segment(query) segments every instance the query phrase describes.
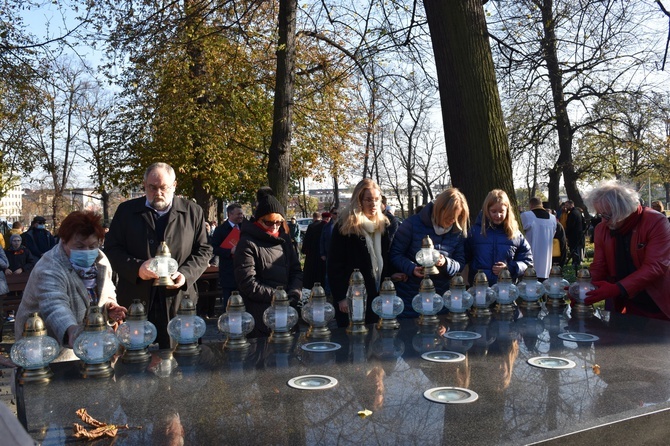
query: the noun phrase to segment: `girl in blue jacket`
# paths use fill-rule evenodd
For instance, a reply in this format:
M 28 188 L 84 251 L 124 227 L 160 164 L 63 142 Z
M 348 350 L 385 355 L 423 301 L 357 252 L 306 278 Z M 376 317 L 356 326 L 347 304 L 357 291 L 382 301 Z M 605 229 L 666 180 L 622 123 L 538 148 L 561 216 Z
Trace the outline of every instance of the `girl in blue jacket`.
M 533 261 L 529 243 L 521 233 L 508 197 L 504 190 L 494 189 L 487 195 L 481 210 L 466 242 L 466 256 L 470 265 L 469 274 L 469 280 L 471 285 L 478 270 L 484 271 L 491 286 L 497 282 L 498 275 L 504 268 L 508 269 L 514 279 L 522 277 L 527 267 L 532 265 Z

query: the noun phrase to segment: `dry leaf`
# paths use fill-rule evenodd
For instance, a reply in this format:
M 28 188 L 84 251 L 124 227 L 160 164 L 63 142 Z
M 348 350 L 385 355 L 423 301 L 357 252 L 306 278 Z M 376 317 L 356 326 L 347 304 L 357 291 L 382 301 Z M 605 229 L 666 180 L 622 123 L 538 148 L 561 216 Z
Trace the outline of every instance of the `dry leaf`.
M 365 409 L 363 410 L 358 412 L 358 416 L 362 418 L 365 418 L 371 415 L 372 415 L 373 412 L 367 409 Z
M 97 420 L 90 416 L 85 408 L 82 408 L 76 411 L 76 415 L 80 417 L 82 421 L 93 426 L 98 427 L 104 426 L 106 424 Z
M 128 429 L 128 425 L 119 426 L 112 424 L 108 424 L 97 420 L 88 414 L 88 413 L 84 407 L 76 411 L 76 415 L 80 417 L 84 422 L 94 427 L 96 429 L 89 430 L 85 427 L 77 423 L 73 423 L 74 435 L 77 438 L 97 439 L 105 436 L 115 438 L 119 429 Z
M 600 373 L 600 366 L 597 364 L 596 364 L 592 366 L 592 367 L 594 374 L 599 375 Z

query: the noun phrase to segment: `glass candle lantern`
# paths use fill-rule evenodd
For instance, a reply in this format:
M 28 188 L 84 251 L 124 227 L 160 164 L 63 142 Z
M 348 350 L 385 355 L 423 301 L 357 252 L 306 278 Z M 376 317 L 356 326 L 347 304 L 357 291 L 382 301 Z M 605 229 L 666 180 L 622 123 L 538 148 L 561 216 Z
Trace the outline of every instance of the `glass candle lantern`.
M 84 365 L 82 368 L 81 373 L 84 378 L 102 378 L 111 377 L 114 373 L 109 362 L 117 351 L 120 345 L 118 340 L 112 329 L 107 324 L 104 316 L 101 311 L 100 307 L 94 305 L 89 307 L 86 319 L 86 324 L 83 331 L 79 335 L 74 342 L 73 347 L 74 354 L 83 361 Z
M 404 303 L 401 298 L 396 295 L 396 291 L 393 283 L 391 279 L 387 277 L 382 283 L 379 296 L 375 297 L 372 302 L 372 311 L 380 317 L 379 321 L 377 325 L 377 329 L 396 329 L 400 327 L 397 317 L 404 311 Z
M 181 301 L 179 309 L 176 316 L 169 321 L 167 328 L 169 336 L 176 341 L 177 345 L 174 351 L 174 356 L 194 356 L 200 354 L 200 348 L 198 345 L 198 339 L 204 335 L 206 328 L 206 324 L 204 320 L 196 315 L 196 307 L 194 303 L 188 295 L 184 295 Z
M 473 297 L 465 288 L 465 282 L 461 274 L 456 274 L 451 280 L 450 285 L 450 289 L 443 294 L 443 299 L 444 305 L 449 311 L 447 318 L 451 321 L 467 321 L 468 319 L 466 312 L 470 309 L 474 301 Z
M 562 269 L 558 264 L 554 264 L 550 271 L 550 276 L 543 284 L 546 293 L 548 297 L 548 304 L 552 306 L 562 306 L 566 305 L 565 301 L 566 293 L 565 289 L 569 286 L 569 282 L 563 278 Z
M 490 307 L 495 301 L 495 293 L 488 285 L 488 279 L 486 275 L 483 271 L 479 270 L 475 275 L 474 280 L 474 285 L 467 291 L 472 295 L 474 300 L 472 310 L 472 315 L 476 317 L 490 317 L 491 315 Z
M 271 332 L 269 338 L 269 342 L 282 343 L 291 342 L 292 338 L 290 332 L 293 327 L 298 321 L 298 314 L 296 310 L 290 306 L 288 297 L 282 286 L 278 286 L 273 294 L 271 306 L 264 311 L 263 318 L 264 323 L 270 328 Z
M 244 350 L 250 346 L 247 336 L 257 324 L 252 315 L 248 313 L 243 300 L 238 291 L 233 291 L 230 295 L 226 309 L 226 312 L 221 315 L 217 323 L 219 330 L 226 335 L 226 341 L 222 346 L 227 350 Z M 289 320 L 289 314 L 287 309 L 286 314 L 286 321 L 281 320 L 282 318 L 281 313 L 278 321 L 276 318 L 277 314 L 273 313 L 274 324 L 276 329 L 279 322 L 279 329 L 288 332 L 293 325 L 288 326 Z M 286 299 L 286 305 L 288 305 L 288 298 L 283 290 L 278 288 L 272 301 L 278 293 Z M 264 313 L 263 317 L 264 321 L 266 317 Z M 283 304 L 279 303 L 284 309 Z
M 312 288 L 309 300 L 302 308 L 302 318 L 309 324 L 309 328 L 306 334 L 306 338 L 325 338 L 329 337 L 331 333 L 327 325 L 334 317 L 335 311 L 334 307 L 326 301 L 325 291 L 319 282 L 316 282 Z
M 528 309 L 536 309 L 540 307 L 538 301 L 544 293 L 544 288 L 537 278 L 536 272 L 534 268 L 528 267 L 524 274 L 522 281 L 518 286 L 518 290 L 519 294 L 522 299 L 521 305 Z
M 420 284 L 419 293 L 412 299 L 412 307 L 420 316 L 418 321 L 419 325 L 433 325 L 438 324 L 439 320 L 436 315 L 444 307 L 442 296 L 436 293 L 434 284 L 430 278 L 426 275 Z
M 435 265 L 439 261 L 440 253 L 434 249 L 434 245 L 431 238 L 427 235 L 422 239 L 422 246 L 415 256 L 417 263 L 423 267 L 424 275 L 432 275 L 439 274 L 439 271 Z
M 496 296 L 496 300 L 497 304 L 496 308 L 498 312 L 505 313 L 509 313 L 514 311 L 514 303 L 518 296 L 518 289 L 512 282 L 511 274 L 507 268 L 505 268 L 499 273 L 497 283 L 491 287 Z
M 573 306 L 573 312 L 578 315 L 593 315 L 593 307 L 584 303 L 584 302 L 589 292 L 597 288 L 591 282 L 591 278 L 590 271 L 585 268 L 578 270 L 576 282 L 572 283 L 569 288 L 569 293 L 572 300 L 574 301 Z
M 134 299 L 128 310 L 128 315 L 126 321 L 120 325 L 116 332 L 117 340 L 126 348 L 122 360 L 125 363 L 140 363 L 149 361 L 152 358 L 148 351 L 148 346 L 155 341 L 157 334 L 157 330 L 154 324 L 148 321 L 144 306 L 139 299 Z
M 14 343 L 11 348 L 10 355 L 13 362 L 21 367 L 18 381 L 22 384 L 30 382 L 39 382 L 43 383 L 48 382 L 53 374 L 48 365 L 60 354 L 60 347 L 57 341 L 48 335 L 43 320 L 39 317 L 38 313 L 31 313 L 24 325 L 22 338 Z
M 170 286 L 175 284 L 171 277 L 178 269 L 178 262 L 172 258 L 170 251 L 165 241 L 161 241 L 156 255 L 150 263 L 148 269 L 156 273 L 159 277 L 154 282 L 154 286 Z
M 367 304 L 367 292 L 363 276 L 358 269 L 354 269 L 350 277 L 349 284 L 346 297 L 348 306 L 349 324 L 346 331 L 352 334 L 366 334 L 368 330 L 365 325 L 365 320 Z

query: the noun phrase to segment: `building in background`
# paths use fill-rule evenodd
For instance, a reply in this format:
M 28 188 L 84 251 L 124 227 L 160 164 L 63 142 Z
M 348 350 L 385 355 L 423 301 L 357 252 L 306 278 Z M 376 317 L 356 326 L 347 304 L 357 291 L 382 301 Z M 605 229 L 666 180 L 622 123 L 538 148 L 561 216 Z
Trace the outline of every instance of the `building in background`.
M 21 219 L 23 207 L 22 203 L 23 193 L 20 183 L 18 180 L 15 185 L 0 199 L 0 220 L 2 220 L 11 223 Z

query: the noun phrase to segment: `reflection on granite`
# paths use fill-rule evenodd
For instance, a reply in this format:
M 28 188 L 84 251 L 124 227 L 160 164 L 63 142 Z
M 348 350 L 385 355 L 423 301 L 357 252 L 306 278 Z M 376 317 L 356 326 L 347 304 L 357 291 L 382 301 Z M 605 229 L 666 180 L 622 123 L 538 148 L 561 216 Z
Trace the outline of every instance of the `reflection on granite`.
M 429 328 L 418 326 L 414 320 L 401 320 L 401 329 L 381 332 L 372 327 L 366 335 L 351 335 L 336 329 L 328 340 L 342 345 L 338 351 L 308 352 L 299 347 L 311 341 L 297 335 L 291 344 L 270 344 L 259 338 L 245 351 L 225 351 L 221 343 L 203 344 L 201 355 L 195 358 L 176 358 L 179 366 L 170 373 L 154 373 L 161 359 L 155 352 L 152 363 L 143 365 L 115 363 L 115 377 L 101 380 L 81 379 L 78 362 L 52 364 L 55 376 L 48 385 L 27 385 L 19 388 L 19 418 L 26 420 L 29 433 L 37 440 L 50 445 L 72 444 L 76 409 L 84 407 L 97 420 L 129 427 L 119 431 L 115 445 L 165 444 L 183 435 L 185 444 L 201 445 L 218 444 L 361 444 L 525 444 L 668 408 L 670 396 L 670 323 L 614 314 L 610 320 L 570 318 L 568 314 L 544 311 L 539 313 L 507 315 Z M 424 390 L 443 385 L 470 388 L 480 396 L 474 403 L 453 405 L 433 403 L 423 397 Z M 286 385 L 290 378 L 310 374 L 329 375 L 339 380 L 336 387 L 325 390 L 297 390 Z M 578 365 L 570 370 L 547 370 L 530 366 L 526 361 L 531 357 L 548 355 L 570 359 Z M 422 352 L 450 349 L 467 355 L 463 362 L 437 363 L 421 359 Z M 559 332 L 586 332 L 601 338 L 593 344 L 559 340 Z M 441 337 L 445 330 L 468 330 L 482 335 L 476 340 L 454 340 Z M 644 431 L 644 420 L 626 428 Z M 365 408 L 373 414 L 363 419 L 356 414 Z

